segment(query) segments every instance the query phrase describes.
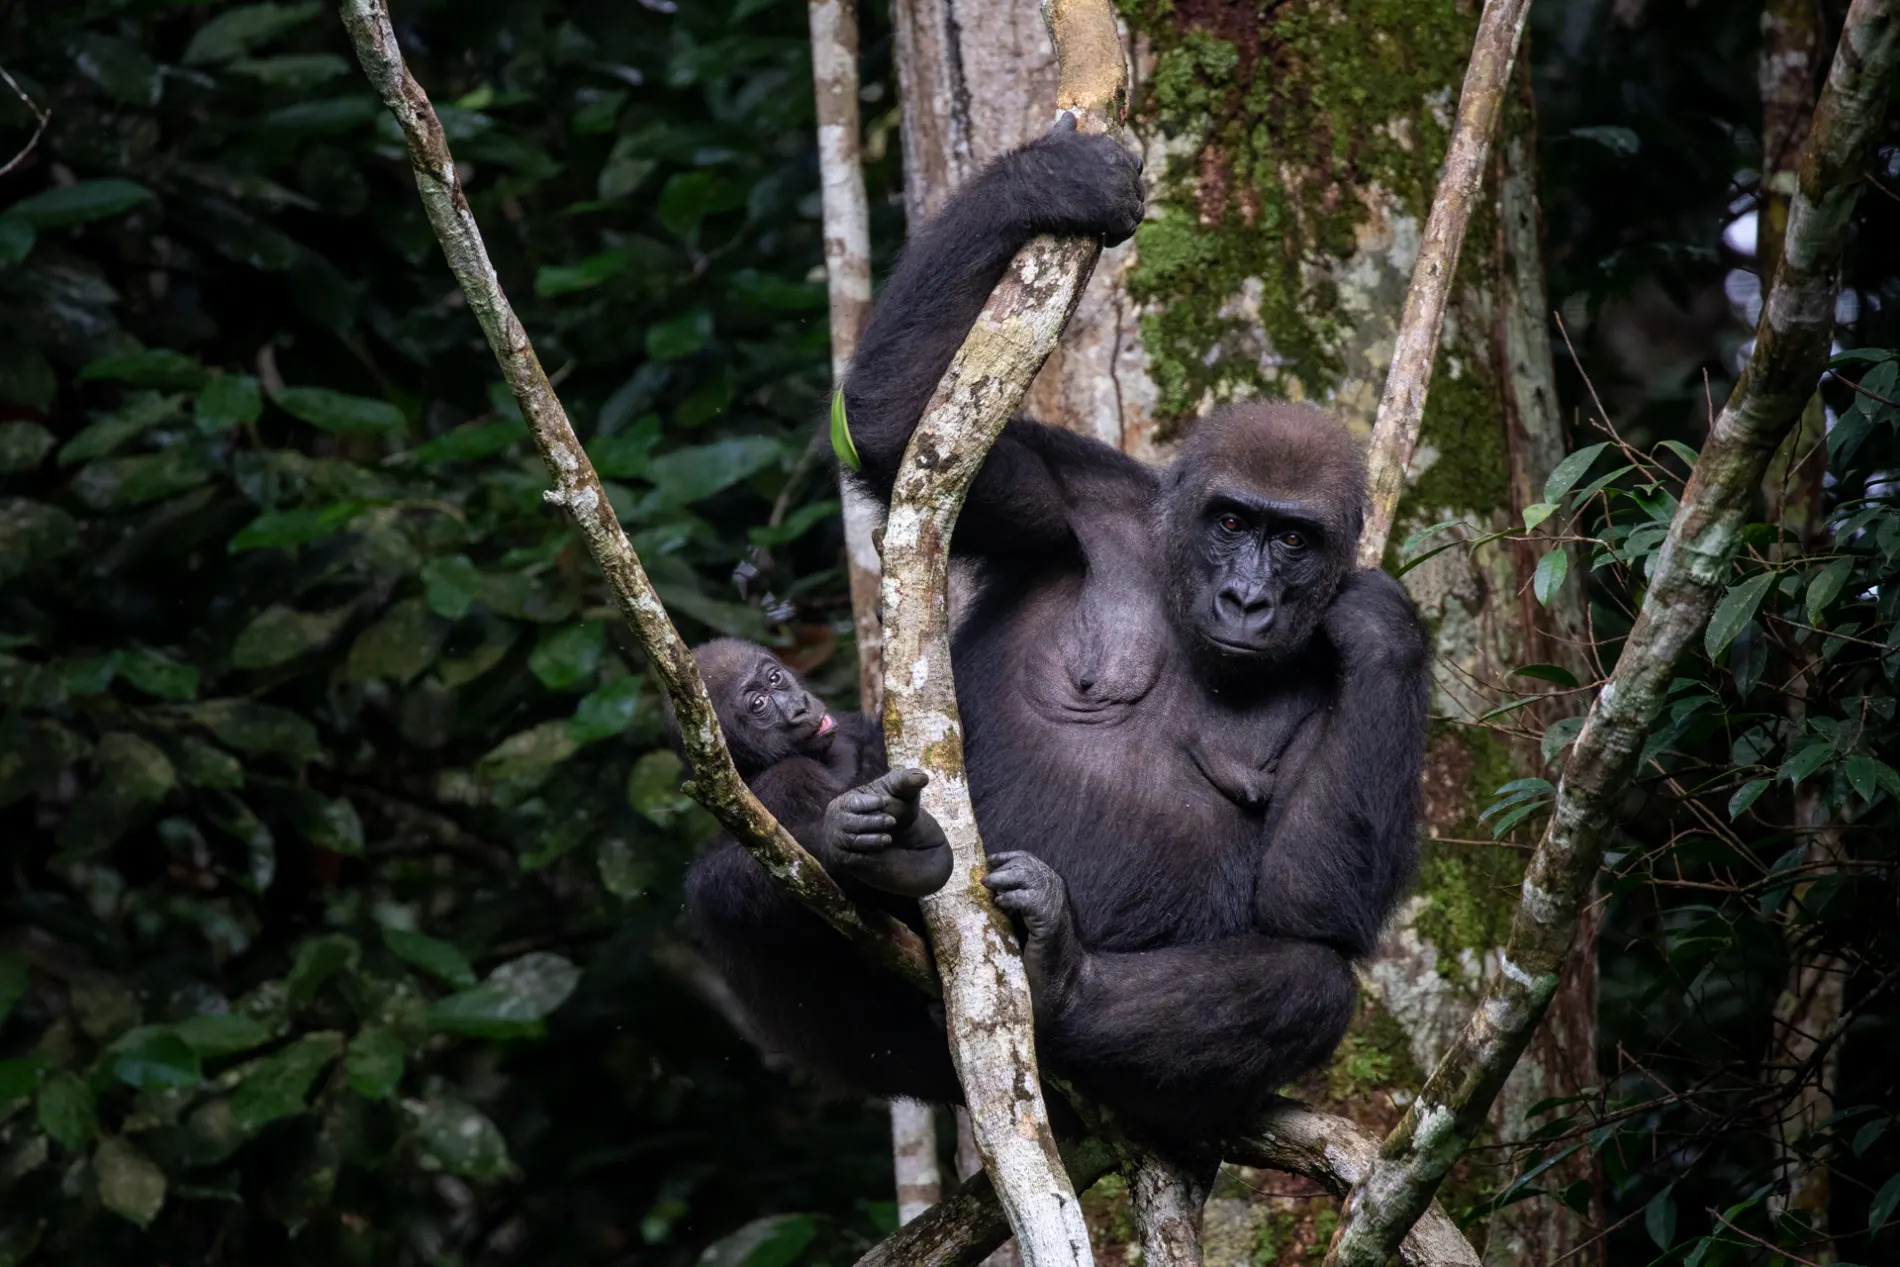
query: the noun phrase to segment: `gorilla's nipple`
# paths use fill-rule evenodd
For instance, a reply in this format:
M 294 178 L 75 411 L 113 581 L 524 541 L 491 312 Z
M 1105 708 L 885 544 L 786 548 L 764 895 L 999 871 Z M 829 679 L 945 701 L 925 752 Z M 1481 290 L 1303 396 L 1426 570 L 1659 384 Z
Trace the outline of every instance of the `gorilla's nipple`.
M 1095 675 L 1091 672 L 1078 676 L 1076 680 L 1077 689 L 1082 693 L 1086 694 L 1093 690 L 1096 683 Z

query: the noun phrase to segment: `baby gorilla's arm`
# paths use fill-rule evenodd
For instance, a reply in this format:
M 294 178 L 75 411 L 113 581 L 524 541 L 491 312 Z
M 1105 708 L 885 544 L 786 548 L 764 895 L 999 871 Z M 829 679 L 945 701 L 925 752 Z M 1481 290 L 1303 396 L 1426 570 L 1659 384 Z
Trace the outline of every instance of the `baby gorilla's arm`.
M 903 896 L 922 897 L 942 888 L 953 866 L 944 831 L 919 804 L 920 791 L 928 782 L 928 774 L 916 768 L 894 771 L 834 799 L 827 808 L 819 834 L 826 865 L 870 887 Z

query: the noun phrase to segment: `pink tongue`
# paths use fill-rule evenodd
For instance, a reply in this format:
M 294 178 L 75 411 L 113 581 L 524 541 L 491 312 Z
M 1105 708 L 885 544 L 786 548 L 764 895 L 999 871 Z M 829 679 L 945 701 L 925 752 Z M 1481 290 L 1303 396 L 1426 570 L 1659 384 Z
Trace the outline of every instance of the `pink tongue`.
M 832 716 L 827 713 L 822 718 L 817 733 L 820 735 L 828 734 L 835 729 L 837 724 Z

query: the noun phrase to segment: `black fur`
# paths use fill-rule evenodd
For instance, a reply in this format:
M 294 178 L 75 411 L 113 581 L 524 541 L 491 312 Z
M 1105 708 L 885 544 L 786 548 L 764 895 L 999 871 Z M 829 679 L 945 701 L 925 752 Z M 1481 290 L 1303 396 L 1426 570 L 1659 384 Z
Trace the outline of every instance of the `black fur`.
M 1173 466 L 1158 473 L 1096 441 L 1027 421 L 1011 421 L 975 482 L 952 543 L 982 577 L 953 649 L 969 776 L 998 901 L 1023 923 L 1042 1057 L 1139 1120 L 1168 1130 L 1216 1135 L 1287 1081 L 1326 1060 L 1345 1030 L 1354 1001 L 1350 961 L 1367 954 L 1412 873 L 1427 684 L 1425 635 L 1401 587 L 1381 572 L 1351 568 L 1366 492 L 1358 448 L 1315 408 L 1284 404 L 1231 405 L 1197 425 Z M 923 406 L 1012 254 L 1035 232 L 1058 231 L 1126 238 L 1141 215 L 1138 164 L 1111 142 L 1061 129 L 981 172 L 920 232 L 885 289 L 846 386 L 847 413 L 867 489 L 884 498 Z M 694 905 L 741 921 L 721 955 L 748 1001 L 776 1009 L 770 1030 L 802 1062 L 870 1092 L 942 1099 L 955 1094 L 943 1043 L 919 999 L 885 981 L 765 885 L 699 874 Z

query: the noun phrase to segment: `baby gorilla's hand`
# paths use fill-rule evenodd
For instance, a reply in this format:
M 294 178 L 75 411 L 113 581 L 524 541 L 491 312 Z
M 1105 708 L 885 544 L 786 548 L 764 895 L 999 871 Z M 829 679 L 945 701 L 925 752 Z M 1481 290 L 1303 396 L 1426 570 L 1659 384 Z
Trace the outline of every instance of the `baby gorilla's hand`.
M 1064 882 L 1052 868 L 1032 855 L 1021 852 L 1005 852 L 989 855 L 990 869 L 984 880 L 998 906 L 1022 924 L 1024 935 L 1023 957 L 1038 1021 L 1049 1021 L 1066 1009 L 1086 967 L 1086 957 L 1074 930 Z
M 881 890 L 915 898 L 933 893 L 947 881 L 953 862 L 942 828 L 917 802 L 929 776 L 920 769 L 895 770 L 835 798 L 827 808 L 821 830 L 828 865 L 842 874 Z

